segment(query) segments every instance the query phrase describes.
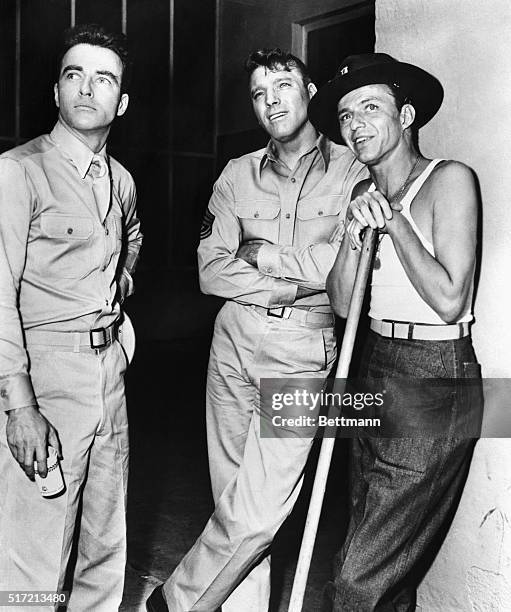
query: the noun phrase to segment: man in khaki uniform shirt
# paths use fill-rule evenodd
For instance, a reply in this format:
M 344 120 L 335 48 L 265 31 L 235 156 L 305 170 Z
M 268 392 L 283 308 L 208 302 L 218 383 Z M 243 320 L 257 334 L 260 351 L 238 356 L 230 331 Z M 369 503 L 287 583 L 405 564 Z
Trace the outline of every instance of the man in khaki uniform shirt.
M 228 299 L 217 317 L 210 358 L 207 387 L 207 419 L 208 447 L 215 511 L 200 537 L 164 586 L 157 589 L 148 602 L 148 610 L 212 611 L 222 605 L 223 612 L 267 612 L 270 590 L 270 558 L 265 554 L 275 534 L 292 509 L 299 492 L 312 439 L 296 431 L 292 437 L 261 438 L 258 409 L 260 378 L 306 378 L 306 387 L 320 390 L 335 359 L 334 319 L 325 290 L 325 279 L 336 257 L 338 243 L 329 240 L 346 210 L 348 194 L 364 169 L 347 149 L 320 138 L 307 119 L 307 104 L 316 90 L 300 60 L 278 50 L 253 52 L 247 64 L 252 104 L 259 122 L 271 138 L 268 147 L 229 162 L 216 183 L 203 224 L 198 254 L 201 290 Z
M 60 116 L 52 132 L 0 155 L 0 591 L 57 591 L 62 589 L 80 502 L 82 506 L 77 558 L 68 610 L 116 611 L 122 598 L 126 549 L 125 510 L 128 458 L 128 437 L 124 389 L 125 355 L 117 339 L 122 301 L 132 290 L 132 274 L 142 239 L 135 207 L 135 186 L 129 173 L 104 150 L 112 121 L 127 110 L 128 96 L 125 92 L 127 57 L 124 39 L 95 26 L 80 26 L 66 33 L 55 96 Z M 34 460 L 41 475 L 46 475 L 48 444 L 59 452 L 66 490 L 55 498 L 42 498 L 34 481 Z

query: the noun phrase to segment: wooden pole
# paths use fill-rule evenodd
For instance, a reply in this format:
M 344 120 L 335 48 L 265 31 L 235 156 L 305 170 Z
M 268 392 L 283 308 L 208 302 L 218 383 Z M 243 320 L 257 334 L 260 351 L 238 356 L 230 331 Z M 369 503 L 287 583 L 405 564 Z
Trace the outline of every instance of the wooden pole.
M 321 448 L 305 527 L 289 605 L 288 612 L 301 612 L 314 545 L 321 511 L 335 439 L 333 435 L 322 440 Z M 348 374 L 362 306 L 377 237 L 377 232 L 368 227 L 365 232 L 346 323 L 336 374 L 336 380 L 333 391 L 342 394 Z

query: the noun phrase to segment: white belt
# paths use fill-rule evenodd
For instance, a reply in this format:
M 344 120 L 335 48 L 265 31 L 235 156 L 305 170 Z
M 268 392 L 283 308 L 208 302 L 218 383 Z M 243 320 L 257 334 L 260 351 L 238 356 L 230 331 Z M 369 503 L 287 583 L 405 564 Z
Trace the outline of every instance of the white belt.
M 469 335 L 470 331 L 468 322 L 441 325 L 385 320 L 381 320 L 371 319 L 370 325 L 370 329 L 378 334 L 386 337 L 411 340 L 452 340 L 461 338 Z

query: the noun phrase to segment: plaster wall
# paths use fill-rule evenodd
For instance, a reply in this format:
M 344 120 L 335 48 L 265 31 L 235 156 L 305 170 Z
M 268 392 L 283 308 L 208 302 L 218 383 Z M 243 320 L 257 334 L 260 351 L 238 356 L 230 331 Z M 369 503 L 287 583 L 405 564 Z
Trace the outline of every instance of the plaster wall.
M 399 59 L 416 63 L 437 76 L 445 87 L 445 99 L 441 111 L 421 132 L 421 149 L 426 156 L 454 158 L 466 163 L 474 169 L 479 179 L 483 204 L 481 272 L 475 302 L 474 344 L 485 377 L 511 377 L 511 327 L 508 320 L 511 297 L 511 213 L 510 209 L 511 175 L 511 122 L 509 102 L 511 95 L 511 5 L 507 0 L 376 0 L 376 50 L 389 53 Z M 420 589 L 419 609 L 425 612 L 508 612 L 511 608 L 511 441 L 507 439 L 486 439 L 478 442 L 465 492 L 448 537 Z

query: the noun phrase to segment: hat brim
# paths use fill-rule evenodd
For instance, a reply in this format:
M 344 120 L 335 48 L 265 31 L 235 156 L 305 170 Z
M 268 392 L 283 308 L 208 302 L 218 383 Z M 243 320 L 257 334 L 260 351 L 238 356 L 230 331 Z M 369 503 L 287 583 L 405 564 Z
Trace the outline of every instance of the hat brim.
M 363 86 L 376 84 L 399 85 L 399 89 L 405 97 L 409 98 L 416 111 L 415 124 L 418 129 L 429 122 L 438 111 L 443 101 L 443 89 L 439 81 L 432 75 L 416 66 L 401 62 L 375 64 L 334 78 L 318 90 L 309 103 L 308 112 L 309 119 L 316 129 L 338 144 L 345 144 L 340 132 L 338 120 L 338 102 L 348 93 Z

